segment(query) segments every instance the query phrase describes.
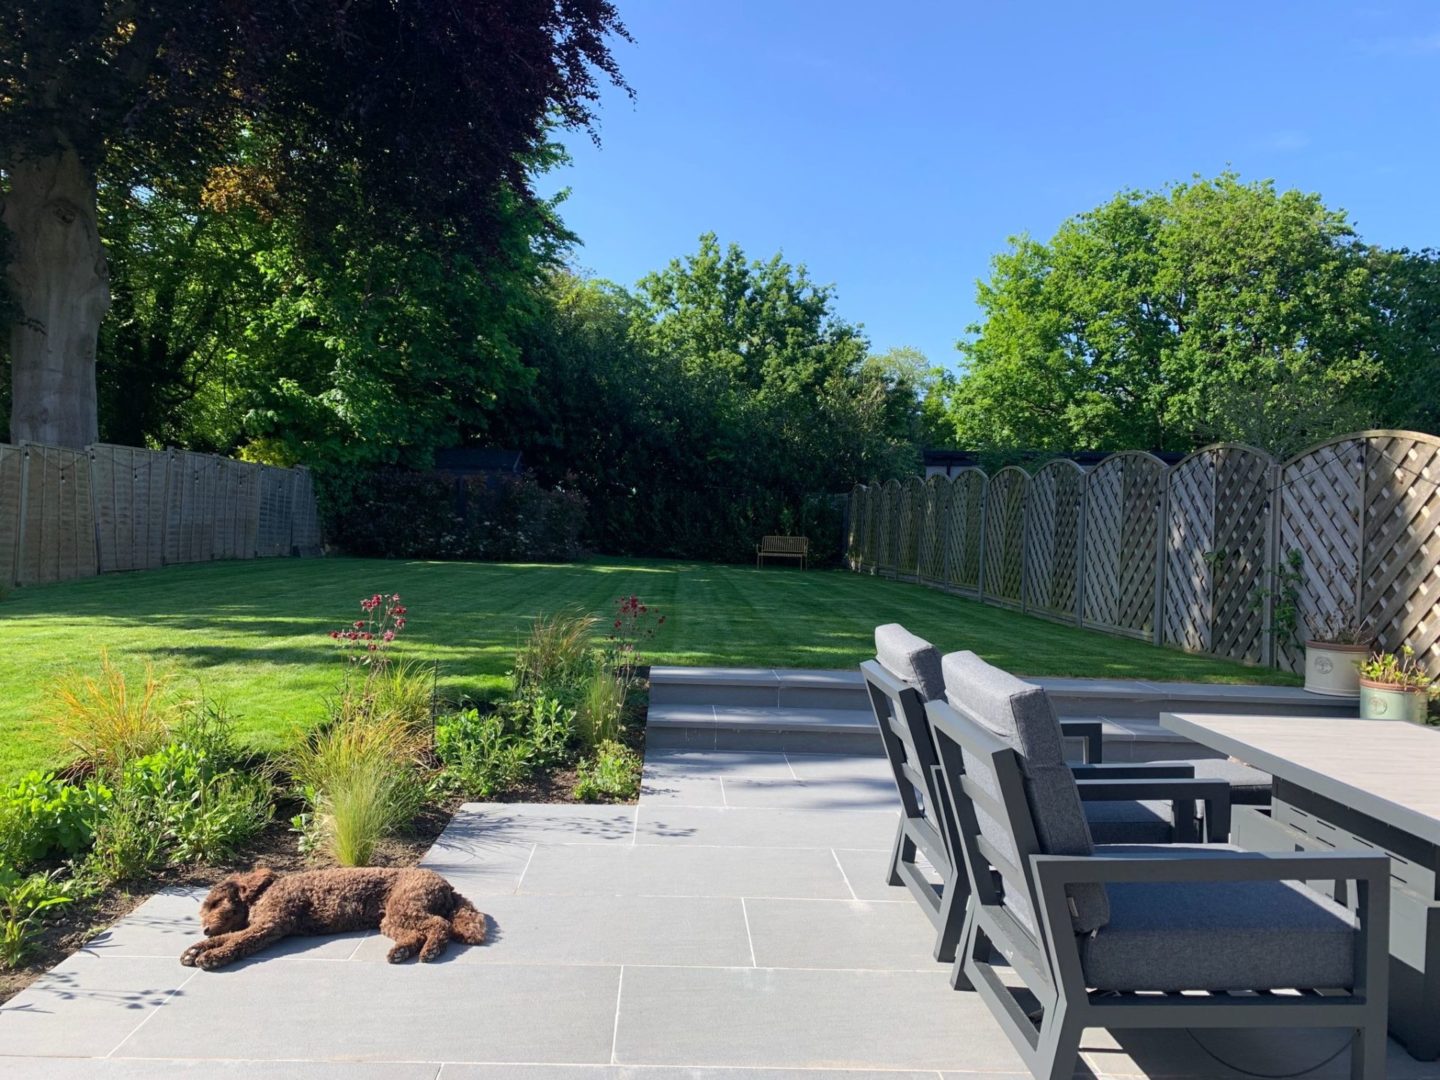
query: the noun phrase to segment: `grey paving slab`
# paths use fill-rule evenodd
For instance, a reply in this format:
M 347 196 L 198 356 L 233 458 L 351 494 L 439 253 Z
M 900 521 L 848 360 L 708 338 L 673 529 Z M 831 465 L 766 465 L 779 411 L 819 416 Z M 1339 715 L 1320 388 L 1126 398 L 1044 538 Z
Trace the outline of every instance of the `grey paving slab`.
M 166 890 L 152 897 L 125 918 L 87 942 L 81 951 L 101 958 L 124 957 L 155 957 L 176 960 L 186 947 L 202 936 L 198 915 L 205 889 Z M 361 940 L 370 935 L 365 931 L 327 936 L 301 936 L 286 939 L 265 951 L 264 958 L 301 954 L 314 959 L 345 960 L 354 953 Z
M 764 899 L 757 898 L 744 901 L 756 963 L 760 967 L 857 969 L 903 971 L 932 971 L 937 968 L 932 952 L 935 931 L 917 903 Z
M 725 805 L 725 782 L 718 778 L 680 777 L 655 777 L 643 779 L 639 799 L 640 805 L 665 804 L 720 807 Z
M 103 1056 L 163 1007 L 180 1001 L 195 970 L 181 966 L 175 958 L 100 958 L 82 953 L 72 956 L 0 1007 L 0 1048 L 12 1055 Z
M 815 669 L 784 668 L 774 669 L 774 673 L 782 686 L 838 688 L 863 690 L 865 685 L 863 676 L 857 668 L 831 669 Z
M 865 901 L 893 901 L 906 900 L 915 902 L 904 886 L 892 886 L 888 885 L 889 851 L 843 849 L 838 847 L 833 854 L 856 898 Z M 933 878 L 938 881 L 938 875 Z
M 814 810 L 860 811 L 887 811 L 898 812 L 900 804 L 894 780 L 890 777 L 870 780 L 813 780 L 803 781 L 738 779 L 722 780 L 724 805 L 739 808 L 775 808 Z
M 859 1071 L 678 1068 L 613 1066 L 597 1068 L 557 1066 L 506 1068 L 491 1066 L 468 1066 L 446 1065 L 439 1080 L 531 1080 L 843 1080 L 935 1080 L 934 1074 L 925 1072 L 881 1072 Z
M 491 939 L 484 947 L 452 947 L 455 964 L 680 964 L 702 966 L 750 965 L 751 955 L 742 900 L 733 898 L 605 896 L 525 896 L 490 898 L 482 908 L 491 920 Z M 380 937 L 362 944 L 354 959 L 383 963 L 391 942 Z
M 655 665 L 650 670 L 650 682 L 665 684 L 769 685 L 778 687 L 780 680 L 774 669 L 725 667 L 677 666 Z
M 813 754 L 789 753 L 787 758 L 794 775 L 803 781 L 832 780 L 861 781 L 887 781 L 893 786 L 893 776 L 886 758 L 867 755 Z
M 714 711 L 713 724 L 718 727 L 736 726 L 751 729 L 802 732 L 807 731 L 874 731 L 876 726 L 873 712 L 868 709 L 799 707 L 779 707 L 717 706 Z
M 646 778 L 676 777 L 773 778 L 794 778 L 795 774 L 785 754 L 780 752 L 771 753 L 742 751 L 656 750 L 647 748 L 643 773 Z
M 0 1080 L 173 1080 L 341 1080 L 435 1080 L 442 1067 L 434 1063 L 392 1063 L 377 1064 L 304 1061 L 282 1062 L 95 1058 L 73 1059 L 0 1057 Z
M 609 894 L 627 896 L 703 896 L 726 897 L 759 896 L 842 899 L 851 897 L 844 876 L 830 851 L 822 849 L 791 850 L 762 848 L 704 847 L 677 845 L 639 845 L 629 848 L 538 847 L 520 889 L 522 894 L 595 896 Z
M 821 811 L 774 809 L 735 809 L 653 805 L 640 807 L 636 835 L 638 844 L 690 843 L 723 846 L 788 847 L 844 847 L 888 850 L 892 843 L 898 814 L 884 811 Z
M 519 859 L 520 851 L 508 845 L 543 843 L 600 844 L 632 842 L 634 830 L 634 808 L 629 806 L 592 806 L 580 804 L 466 804 L 462 806 L 430 853 L 437 859 L 460 861 L 466 858 L 491 861 L 501 857 Z
M 260 1060 L 463 1061 L 558 1063 L 609 1063 L 620 971 L 618 967 L 455 963 L 405 964 L 338 963 L 293 959 L 285 963 L 254 966 L 233 971 L 203 972 L 118 1048 L 115 1057 L 248 1058 Z
M 976 995 L 949 991 L 946 973 L 937 966 L 934 972 L 812 971 L 773 969 L 625 968 L 616 1033 L 616 1061 L 621 1064 L 856 1069 L 942 1069 L 1023 1072 L 1023 1065 Z

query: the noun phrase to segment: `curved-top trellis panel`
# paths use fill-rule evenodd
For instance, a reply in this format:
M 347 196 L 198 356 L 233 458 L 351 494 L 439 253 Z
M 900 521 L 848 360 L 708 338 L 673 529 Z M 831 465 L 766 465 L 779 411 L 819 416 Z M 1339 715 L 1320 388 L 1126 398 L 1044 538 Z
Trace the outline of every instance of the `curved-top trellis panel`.
M 1108 456 L 1086 475 L 1085 492 L 1084 567 L 1082 578 L 1082 621 L 1086 625 L 1144 639 L 1154 639 L 1159 570 L 1159 537 L 1162 520 L 1167 466 L 1153 455 L 1139 451 L 1125 451 Z
M 863 531 L 863 516 L 864 486 L 858 483 L 853 486 L 848 499 L 845 560 L 848 567 L 852 570 L 858 570 L 861 565 L 861 554 Z
M 877 558 L 877 568 L 880 573 L 892 576 L 897 572 L 900 531 L 902 488 L 898 481 L 892 479 L 884 484 L 881 490 L 879 539 Z
M 900 522 L 900 540 L 897 564 L 897 576 L 912 580 L 918 577 L 919 537 L 923 524 L 925 489 L 924 479 L 918 476 L 912 476 L 905 481 L 902 488 Z
M 998 471 L 990 480 L 987 494 L 986 521 L 984 533 L 984 579 L 983 592 L 985 599 L 1007 606 L 1021 606 L 1023 602 L 1025 516 L 1030 477 L 1023 468 L 1010 466 Z
M 873 573 L 876 567 L 880 503 L 880 493 L 877 485 L 871 484 L 864 486 L 861 551 L 859 569 L 868 573 Z
M 1024 600 L 1026 608 L 1062 618 L 1078 620 L 1080 556 L 1084 497 L 1084 471 L 1069 459 L 1056 459 L 1041 467 L 1031 479 L 1025 530 Z
M 1271 654 L 1264 604 L 1260 604 L 1269 558 L 1273 459 L 1262 451 L 1238 444 L 1216 444 L 1190 454 L 1170 470 L 1166 503 L 1164 588 L 1161 633 L 1163 642 L 1251 663 L 1267 662 Z
M 978 596 L 982 585 L 985 506 L 988 478 L 979 468 L 964 468 L 950 479 L 950 494 L 943 529 L 944 580 L 947 587 L 960 593 Z
M 950 481 L 944 476 L 935 475 L 926 478 L 921 531 L 919 535 L 919 554 L 918 575 L 921 580 L 933 584 L 942 583 L 944 578 L 944 537 L 951 486 Z

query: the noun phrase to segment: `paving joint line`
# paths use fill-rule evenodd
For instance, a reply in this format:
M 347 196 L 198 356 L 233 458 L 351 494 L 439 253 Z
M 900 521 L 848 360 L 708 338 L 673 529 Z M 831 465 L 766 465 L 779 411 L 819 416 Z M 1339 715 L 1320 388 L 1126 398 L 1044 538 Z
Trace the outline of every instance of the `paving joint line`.
M 512 891 L 512 895 L 519 895 L 521 886 L 535 853 L 538 848 L 538 842 L 531 842 L 531 849 L 521 873 Z M 638 813 L 638 801 L 637 803 L 637 815 Z
M 615 1015 L 612 1031 L 612 1044 L 610 1058 L 610 1065 L 617 1065 L 618 1033 L 620 1018 L 620 1013 L 623 990 L 623 980 L 625 965 L 621 963 L 617 980 L 617 991 Z
M 198 969 L 191 972 L 189 976 L 167 994 L 157 1006 L 153 1009 L 105 1055 L 105 1059 L 109 1059 L 118 1051 L 175 996 L 199 974 Z
M 758 968 L 754 947 L 752 934 L 748 917 L 748 907 L 746 902 L 746 898 L 742 896 L 740 900 L 742 908 L 742 915 L 744 920 L 751 959 L 752 967 Z
M 852 899 L 858 901 L 859 898 L 838 856 L 838 852 L 835 848 L 831 848 L 830 852 L 834 860 L 837 867 L 841 874 L 847 888 L 850 891 Z

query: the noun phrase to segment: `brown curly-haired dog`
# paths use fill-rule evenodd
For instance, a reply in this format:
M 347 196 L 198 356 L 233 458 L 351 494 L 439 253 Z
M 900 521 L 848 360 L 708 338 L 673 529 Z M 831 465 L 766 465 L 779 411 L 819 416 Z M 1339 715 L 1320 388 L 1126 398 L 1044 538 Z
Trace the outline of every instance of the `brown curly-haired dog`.
M 451 936 L 467 944 L 482 944 L 486 937 L 486 917 L 439 875 L 422 868 L 341 868 L 277 875 L 272 869 L 262 868 L 226 879 L 213 887 L 200 908 L 205 939 L 189 947 L 180 957 L 182 965 L 213 969 L 239 960 L 286 936 L 323 934 L 375 928 L 395 942 L 387 957 L 394 964 L 418 953 L 421 961 L 432 961 L 443 953 Z

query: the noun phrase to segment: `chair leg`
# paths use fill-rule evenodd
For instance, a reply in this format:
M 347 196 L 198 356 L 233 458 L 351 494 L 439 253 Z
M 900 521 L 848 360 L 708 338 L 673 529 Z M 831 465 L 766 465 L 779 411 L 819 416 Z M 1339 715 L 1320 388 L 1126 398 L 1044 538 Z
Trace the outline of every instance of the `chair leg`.
M 964 939 L 965 926 L 969 918 L 969 895 L 968 882 L 963 873 L 956 871 L 945 884 L 941 910 L 941 928 L 937 936 L 934 957 L 938 962 L 949 963 L 955 959 L 960 942 Z
M 1038 1068 L 1031 1069 L 1035 1076 L 1047 1080 L 1069 1080 L 1074 1075 L 1083 1029 L 1073 1018 L 1063 1000 L 1058 1000 L 1042 1021 L 1039 1041 L 1036 1050 Z
M 904 881 L 900 874 L 899 869 L 901 862 L 913 862 L 917 851 L 916 845 L 909 837 L 905 829 L 905 820 L 903 815 L 898 823 L 896 836 L 892 849 L 887 884 L 891 886 L 903 886 Z
M 1380 1026 L 1377 1031 L 1364 1027 L 1355 1029 L 1351 1050 L 1351 1080 L 1383 1080 L 1386 1074 L 1386 1064 L 1388 1036 L 1384 1027 Z

